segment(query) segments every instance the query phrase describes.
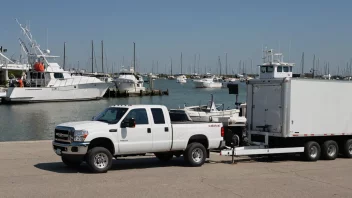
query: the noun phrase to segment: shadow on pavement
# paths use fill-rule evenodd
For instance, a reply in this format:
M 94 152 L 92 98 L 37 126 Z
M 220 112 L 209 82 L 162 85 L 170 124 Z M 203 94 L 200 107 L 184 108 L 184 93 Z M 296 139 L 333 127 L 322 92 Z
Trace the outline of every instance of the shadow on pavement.
M 118 160 L 113 160 L 113 164 L 110 170 L 109 171 L 119 170 L 142 169 L 154 168 L 165 167 L 185 167 L 186 165 L 182 157 L 178 158 L 173 158 L 171 161 L 167 162 L 162 162 L 155 158 L 118 158 Z M 47 171 L 49 171 L 57 173 L 87 173 L 87 174 L 91 173 L 86 163 L 82 163 L 82 165 L 78 168 L 73 168 L 67 167 L 64 163 L 60 162 L 50 162 L 48 163 L 39 163 L 35 165 L 34 166 L 39 169 Z
M 269 155 L 253 156 L 249 156 L 245 158 L 234 157 L 234 163 L 253 163 L 257 162 L 268 163 L 278 163 L 286 161 L 303 161 L 300 157 L 299 155 L 286 154 L 283 154 L 279 155 Z M 231 158 L 230 160 L 223 160 L 216 162 L 211 162 L 214 163 L 219 163 L 228 164 L 232 164 Z

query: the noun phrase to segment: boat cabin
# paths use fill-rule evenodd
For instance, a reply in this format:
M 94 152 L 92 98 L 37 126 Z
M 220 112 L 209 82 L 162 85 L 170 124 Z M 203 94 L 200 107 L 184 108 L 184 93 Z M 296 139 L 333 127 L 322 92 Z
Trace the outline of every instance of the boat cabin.
M 264 62 L 263 64 L 259 65 L 260 69 L 260 79 L 267 79 L 292 77 L 294 63 L 289 63 L 283 62 L 283 57 L 282 53 L 273 53 L 273 49 L 265 51 Z

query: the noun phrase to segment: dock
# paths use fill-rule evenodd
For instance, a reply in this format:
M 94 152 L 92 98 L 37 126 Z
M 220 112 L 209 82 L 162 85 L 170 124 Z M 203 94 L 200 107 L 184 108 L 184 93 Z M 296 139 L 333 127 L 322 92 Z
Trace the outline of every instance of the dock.
M 108 89 L 104 95 L 105 98 L 111 98 L 128 97 L 134 97 L 151 96 L 162 96 L 166 95 L 167 96 L 169 95 L 169 91 L 168 89 L 164 91 L 155 89 L 146 89 L 146 91 L 135 92 L 131 92 L 125 91 L 122 92 L 116 89 Z

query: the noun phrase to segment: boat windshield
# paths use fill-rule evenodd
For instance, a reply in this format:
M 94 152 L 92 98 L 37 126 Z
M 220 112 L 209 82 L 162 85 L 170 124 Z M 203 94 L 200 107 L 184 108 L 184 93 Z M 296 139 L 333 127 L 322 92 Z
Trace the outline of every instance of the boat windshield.
M 122 108 L 110 107 L 106 109 L 93 119 L 94 121 L 98 121 L 103 122 L 110 124 L 115 124 L 119 122 L 120 120 L 124 115 L 127 112 L 128 108 Z
M 261 66 L 261 73 L 272 73 L 274 70 L 273 66 Z

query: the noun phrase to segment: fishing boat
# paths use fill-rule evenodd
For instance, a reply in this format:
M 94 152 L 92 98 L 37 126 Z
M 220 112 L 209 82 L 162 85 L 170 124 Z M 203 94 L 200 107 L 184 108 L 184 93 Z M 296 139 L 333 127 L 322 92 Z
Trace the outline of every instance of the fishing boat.
M 114 82 L 117 88 L 120 92 L 124 92 L 126 91 L 129 93 L 140 93 L 140 91 L 145 91 L 145 87 L 143 85 L 143 78 L 141 78 L 137 75 L 135 73 L 133 68 L 131 67 L 129 70 L 124 68 L 121 71 L 116 78 L 114 78 L 113 82 Z
M 22 44 L 22 49 L 24 49 L 27 56 L 30 67 L 26 75 L 22 75 L 21 79 L 18 78 L 19 86 L 10 86 L 7 91 L 4 101 L 7 102 L 36 102 L 59 101 L 90 100 L 101 99 L 111 84 L 102 81 L 95 77 L 79 76 L 73 76 L 69 71 L 65 71 L 54 59 L 59 57 L 50 55 L 50 50 L 42 50 L 33 38 L 29 28 L 22 26 L 16 19 L 22 31 L 30 43 L 31 48 L 28 48 Z
M 215 77 L 215 75 L 212 75 L 208 73 L 200 79 L 197 79 L 193 80 L 193 81 L 195 88 L 221 88 L 222 86 L 222 79 Z
M 236 109 L 224 109 L 224 105 L 222 104 L 215 104 L 213 97 L 213 95 L 211 95 L 211 100 L 209 101 L 207 105 L 194 106 L 184 107 L 185 112 L 190 116 L 193 121 L 198 122 L 207 122 L 212 121 L 213 117 L 226 117 L 230 118 L 232 115 L 241 113 L 240 112 L 240 110 Z

